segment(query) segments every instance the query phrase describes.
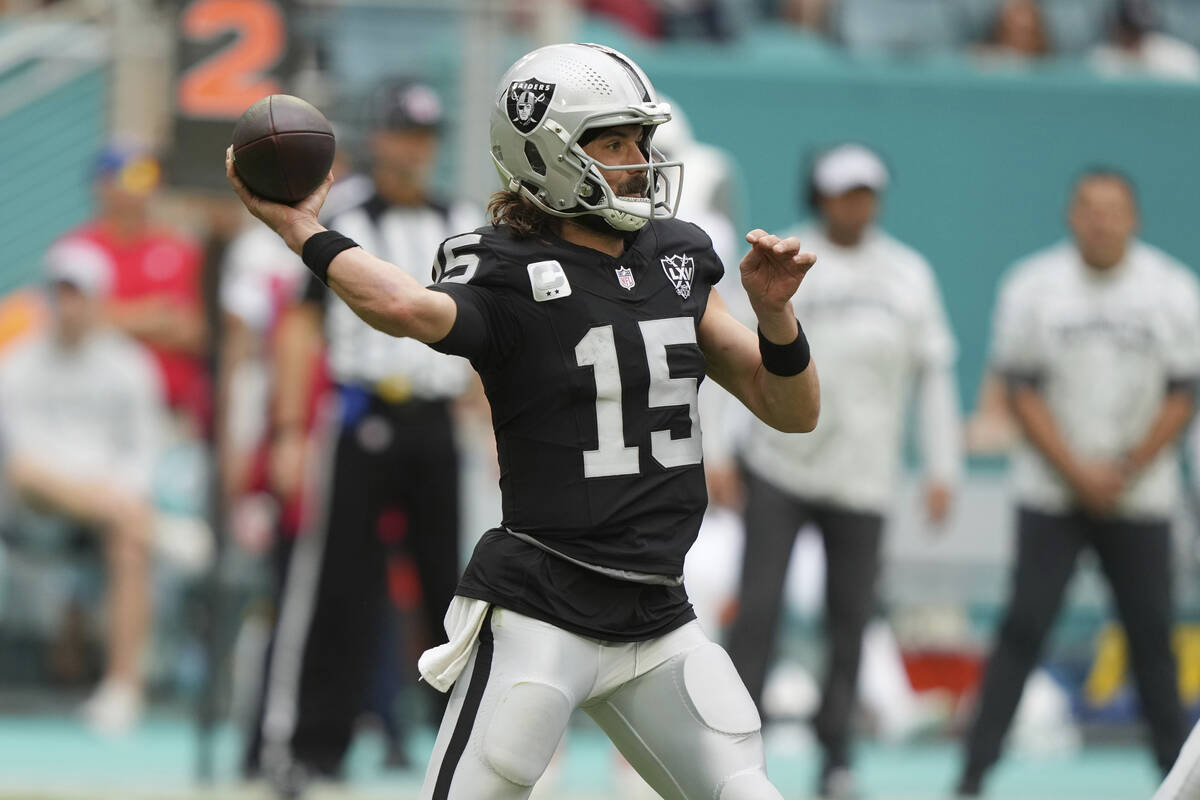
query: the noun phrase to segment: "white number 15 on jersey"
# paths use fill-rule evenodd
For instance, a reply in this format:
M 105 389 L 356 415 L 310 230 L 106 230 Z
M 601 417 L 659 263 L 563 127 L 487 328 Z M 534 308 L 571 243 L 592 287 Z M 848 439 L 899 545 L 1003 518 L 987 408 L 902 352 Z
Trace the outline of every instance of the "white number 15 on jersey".
M 695 377 L 679 378 L 671 377 L 667 357 L 667 346 L 697 343 L 695 324 L 691 317 L 639 321 L 650 375 L 648 403 L 650 408 L 687 405 L 691 427 L 690 436 L 673 439 L 670 430 L 654 430 L 651 435 L 651 456 L 665 468 L 700 464 L 702 459 L 702 446 L 697 403 L 698 381 Z M 626 445 L 624 437 L 621 375 L 612 325 L 591 328 L 575 347 L 576 360 L 579 367 L 592 366 L 596 388 L 596 410 L 599 448 L 583 452 L 584 476 L 589 478 L 639 474 L 639 447 Z

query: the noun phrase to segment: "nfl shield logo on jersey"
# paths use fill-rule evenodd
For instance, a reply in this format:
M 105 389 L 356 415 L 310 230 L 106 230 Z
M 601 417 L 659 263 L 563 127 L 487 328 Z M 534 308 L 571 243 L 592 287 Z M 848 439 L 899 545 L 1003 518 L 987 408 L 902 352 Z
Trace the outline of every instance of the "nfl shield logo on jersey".
M 624 266 L 620 266 L 615 270 L 620 286 L 627 290 L 631 290 L 635 285 L 635 280 L 632 271 L 628 268 Z
M 660 259 L 664 271 L 680 297 L 686 300 L 690 295 L 695 266 L 692 257 L 686 255 L 672 255 Z

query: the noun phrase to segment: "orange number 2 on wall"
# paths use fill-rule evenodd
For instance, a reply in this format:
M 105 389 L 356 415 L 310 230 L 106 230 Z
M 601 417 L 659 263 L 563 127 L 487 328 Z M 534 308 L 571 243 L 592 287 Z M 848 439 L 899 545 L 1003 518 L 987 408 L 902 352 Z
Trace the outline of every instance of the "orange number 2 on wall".
M 219 35 L 232 31 L 238 34 L 232 43 L 190 68 L 180 79 L 178 87 L 178 109 L 184 116 L 232 119 L 238 117 L 251 104 L 264 96 L 281 91 L 278 81 L 264 73 L 274 67 L 283 56 L 286 44 L 286 26 L 279 8 L 272 0 L 195 0 L 185 10 L 181 20 L 182 32 L 189 42 L 207 42 Z

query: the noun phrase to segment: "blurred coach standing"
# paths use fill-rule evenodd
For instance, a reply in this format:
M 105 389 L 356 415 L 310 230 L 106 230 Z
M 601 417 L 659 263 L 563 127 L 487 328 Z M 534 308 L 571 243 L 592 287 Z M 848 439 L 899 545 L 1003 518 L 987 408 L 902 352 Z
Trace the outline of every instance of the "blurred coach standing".
M 382 540 L 379 521 L 383 511 L 399 511 L 405 523 L 390 535 L 412 559 L 420 579 L 426 632 L 433 644 L 443 639 L 442 620 L 456 585 L 459 571 L 458 465 L 450 405 L 468 386 L 469 368 L 465 360 L 436 353 L 415 340 L 394 338 L 372 328 L 315 278 L 280 344 L 271 467 L 285 495 L 299 486 L 306 471 L 317 482 L 310 530 L 302 532 L 291 553 L 267 670 L 260 743 L 251 742 L 247 765 L 253 770 L 260 755 L 267 776 L 287 783 L 308 773 L 336 777 L 363 704 L 387 598 L 386 569 L 390 543 Z M 481 213 L 466 205 L 445 206 L 430 196 L 429 185 L 437 158 L 441 103 L 432 89 L 416 82 L 385 85 L 375 99 L 373 128 L 368 143 L 375 194 L 357 206 L 340 212 L 329 223 L 427 284 L 440 242 L 483 223 Z M 306 455 L 306 387 L 310 386 L 312 341 L 320 337 L 323 322 L 330 376 L 335 385 L 335 418 L 325 446 Z
M 923 257 L 875 226 L 880 192 L 887 187 L 888 172 L 877 154 L 859 144 L 843 144 L 817 157 L 807 181 L 807 200 L 821 220 L 794 233 L 818 256 L 820 267 L 812 271 L 793 300 L 814 346 L 828 354 L 822 368 L 822 419 L 814 433 L 793 437 L 754 423 L 743 446 L 746 540 L 737 617 L 729 634 L 729 653 L 759 706 L 774 645 L 789 559 L 798 529 L 811 522 L 821 530 L 826 557 L 826 611 L 831 647 L 822 700 L 814 725 L 825 756 L 819 787 L 821 797 L 855 797 L 853 776 L 849 768 L 849 735 L 865 626 L 875 609 L 884 511 L 892 501 L 901 454 L 906 403 L 913 382 L 919 386 L 921 442 L 926 471 L 928 517 L 939 523 L 947 513 L 952 489 L 961 471 L 959 406 L 953 368 L 956 349 L 933 272 Z
M 994 321 L 992 365 L 1006 380 L 1011 407 L 1024 436 L 1013 462 L 1018 505 L 1016 556 L 1009 606 L 985 674 L 977 715 L 966 741 L 966 762 L 959 786 L 960 796 L 978 796 L 986 771 L 995 763 L 1029 672 L 1037 660 L 1081 550 L 1093 549 L 1110 586 L 1131 647 L 1133 671 L 1158 764 L 1164 772 L 1172 765 L 1185 735 L 1169 638 L 1172 615 L 1170 519 L 1180 480 L 1176 445 L 1192 414 L 1194 382 L 1200 373 L 1200 292 L 1191 273 L 1164 253 L 1137 240 L 1138 215 L 1134 186 L 1123 174 L 1105 169 L 1086 172 L 1076 183 L 1068 215 L 1074 242 L 1059 244 L 1016 265 L 1002 283 Z

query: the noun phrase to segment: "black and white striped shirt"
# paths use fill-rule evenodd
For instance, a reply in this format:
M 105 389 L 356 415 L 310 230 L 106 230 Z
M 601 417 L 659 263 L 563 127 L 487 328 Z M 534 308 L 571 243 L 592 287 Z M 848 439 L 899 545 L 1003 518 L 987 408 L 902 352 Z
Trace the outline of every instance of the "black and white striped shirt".
M 372 386 L 384 381 L 402 381 L 417 399 L 447 399 L 463 392 L 471 370 L 465 359 L 444 355 L 415 340 L 396 338 L 370 327 L 333 293 L 313 277 L 305 299 L 323 304 L 331 376 L 336 383 Z M 478 209 L 462 202 L 447 206 L 431 203 L 415 207 L 392 207 L 376 195 L 328 220 L 329 227 L 356 241 L 366 250 L 394 264 L 423 284 L 430 282 L 431 268 L 441 242 L 451 236 L 477 228 L 483 221 Z

